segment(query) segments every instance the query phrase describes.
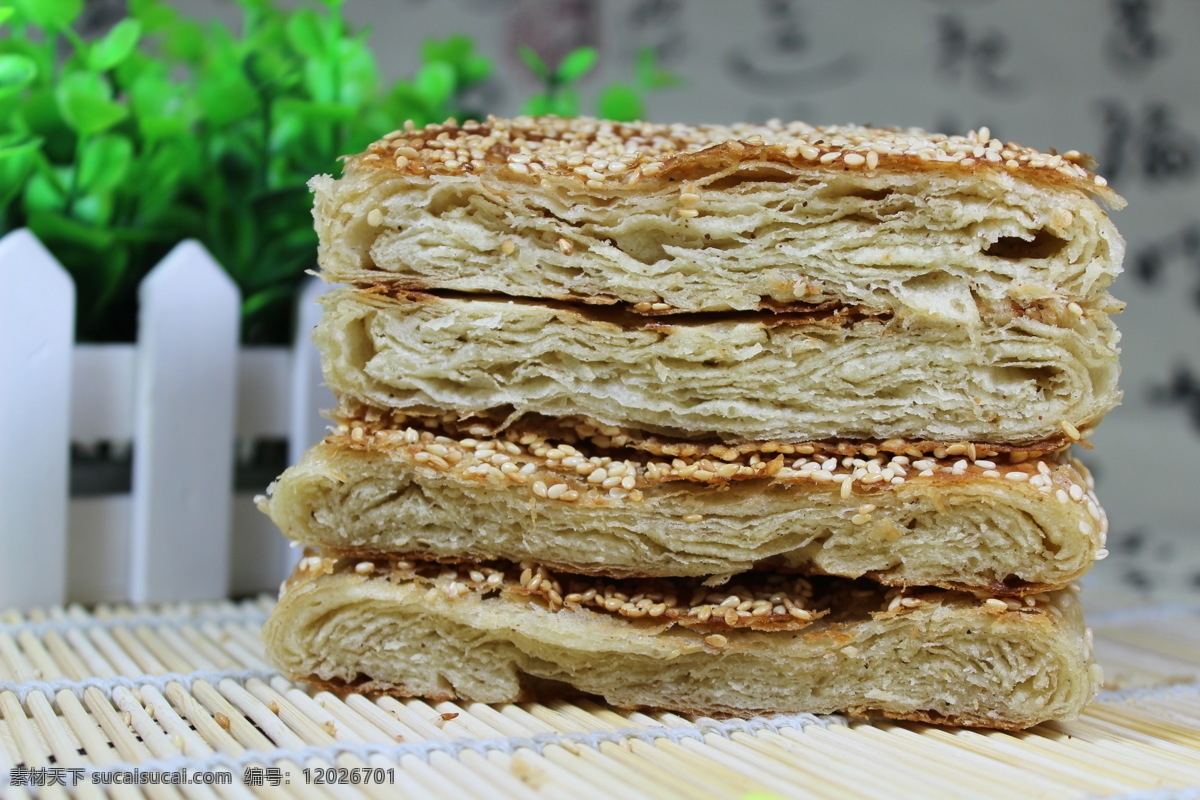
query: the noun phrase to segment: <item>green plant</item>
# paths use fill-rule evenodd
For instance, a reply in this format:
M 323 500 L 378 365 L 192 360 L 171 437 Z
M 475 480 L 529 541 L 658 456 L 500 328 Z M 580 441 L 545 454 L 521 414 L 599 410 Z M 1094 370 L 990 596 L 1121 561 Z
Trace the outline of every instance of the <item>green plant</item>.
M 203 242 L 239 285 L 243 299 L 243 338 L 250 342 L 287 341 L 292 297 L 315 253 L 306 180 L 314 174 L 335 171 L 337 156 L 357 151 L 404 119 L 422 125 L 452 117 L 481 118 L 481 111 L 462 107 L 467 91 L 492 75 L 493 64 L 463 35 L 423 44 L 421 66 L 412 79 L 384 85 L 364 32 L 352 30 L 341 15 L 345 0 L 320 0 L 308 7 L 285 11 L 275 0 L 235 0 L 243 16 L 238 33 L 218 22 L 203 24 L 185 17 L 160 0 L 129 0 L 129 15 L 98 40 L 86 41 L 73 30 L 84 0 L 0 0 L 0 225 L 4 231 L 28 225 L 75 277 L 79 295 L 77 336 L 83 340 L 128 340 L 135 334 L 137 284 L 176 241 L 193 236 Z M 591 56 L 573 55 L 571 81 L 590 68 Z
M 518 55 L 526 66 L 543 84 L 542 91 L 528 98 L 522 110 L 527 115 L 555 114 L 561 116 L 574 116 L 579 114 L 580 94 L 576 84 L 594 68 L 598 60 L 598 53 L 593 47 L 581 47 L 567 54 L 553 70 L 530 46 L 519 45 Z M 642 97 L 647 92 L 676 86 L 680 81 L 675 75 L 658 67 L 653 49 L 645 46 L 638 51 L 633 83 L 610 83 L 600 91 L 596 99 L 596 116 L 621 122 L 640 119 L 645 116 Z

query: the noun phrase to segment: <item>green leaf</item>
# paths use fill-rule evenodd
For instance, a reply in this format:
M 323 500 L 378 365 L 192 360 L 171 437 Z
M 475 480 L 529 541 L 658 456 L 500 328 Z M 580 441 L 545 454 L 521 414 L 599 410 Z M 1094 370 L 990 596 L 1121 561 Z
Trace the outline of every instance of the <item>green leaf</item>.
M 595 64 L 598 58 L 598 51 L 593 47 L 580 47 L 569 53 L 560 63 L 556 71 L 556 77 L 563 82 L 575 81 L 584 76 Z
M 290 300 L 296 291 L 294 285 L 290 284 L 282 286 L 276 286 L 252 293 L 243 300 L 241 308 L 243 317 L 248 317 L 273 304 Z
M 613 84 L 608 86 L 602 91 L 598 100 L 598 109 L 600 117 L 610 120 L 625 122 L 638 120 L 643 117 L 643 107 L 640 94 L 630 86 L 622 84 Z
M 165 36 L 163 43 L 163 48 L 168 55 L 190 64 L 199 64 L 210 51 L 210 39 L 206 35 L 203 27 L 194 21 L 185 19 L 180 19 L 164 29 Z M 211 52 L 216 56 L 218 51 L 211 47 Z M 222 68 L 229 68 L 226 63 Z
M 432 108 L 440 108 L 449 100 L 455 90 L 455 76 L 453 68 L 445 62 L 435 61 L 422 66 L 415 79 L 415 88 L 420 97 Z
M 18 113 L 14 119 L 20 119 L 20 124 L 15 126 L 45 138 L 44 147 L 50 159 L 61 161 L 72 159 L 74 150 L 74 139 L 58 108 L 54 89 L 48 86 L 44 87 L 36 86 L 20 97 Z
M 543 81 L 550 81 L 552 76 L 548 67 L 538 54 L 532 48 L 523 44 L 518 46 L 517 53 L 520 58 L 526 66 L 537 77 Z
M 244 118 L 256 112 L 259 106 L 259 99 L 245 75 L 240 70 L 217 70 L 205 76 L 196 89 L 202 119 L 211 128 L 219 129 L 233 122 Z
M 112 69 L 129 57 L 137 46 L 142 32 L 142 24 L 135 19 L 124 19 L 119 22 L 102 38 L 93 44 L 87 56 L 88 66 L 93 70 L 100 72 Z
M 99 76 L 91 73 L 75 72 L 63 76 L 55 90 L 55 97 L 59 110 L 67 124 L 80 135 L 87 136 L 102 132 L 123 120 L 129 113 L 127 108 L 112 100 L 112 88 L 109 83 Z
M 15 9 L 10 7 L 0 7 L 0 25 L 1 25 L 8 21 L 15 13 Z
M 493 66 L 491 59 L 478 54 L 471 54 L 460 67 L 461 79 L 464 84 L 475 84 L 484 81 L 492 74 Z
M 65 207 L 67 198 L 66 194 L 59 182 L 49 173 L 42 171 L 38 171 L 29 176 L 23 197 L 26 213 L 32 216 L 43 211 L 59 211 Z
M 96 137 L 88 141 L 82 152 L 79 164 L 79 188 L 86 192 L 98 191 L 107 192 L 115 188 L 125 179 L 131 164 L 134 150 L 132 141 L 128 137 L 118 134 L 109 134 Z
M 113 239 L 111 232 L 81 223 L 53 210 L 40 210 L 29 215 L 29 228 L 45 241 L 63 240 L 95 250 L 102 250 L 108 247 Z M 102 269 L 106 269 L 108 264 L 98 265 Z
M 421 52 L 422 60 L 426 62 L 443 61 L 455 67 L 467 59 L 473 48 L 473 44 L 470 38 L 460 34 L 455 34 L 443 40 L 427 39 L 422 43 Z
M 137 171 L 133 174 L 142 184 L 160 196 L 169 196 L 174 187 L 192 171 L 207 176 L 210 165 L 202 161 L 196 139 L 192 137 L 177 137 L 165 140 L 149 157 L 139 158 Z M 184 209 L 161 202 L 143 203 L 138 215 L 146 217 L 146 221 L 179 213 Z M 232 192 L 226 196 L 235 196 L 237 192 Z
M 336 96 L 337 92 L 334 76 L 327 63 L 322 60 L 312 59 L 305 62 L 303 66 L 304 85 L 311 97 L 318 102 L 332 102 Z
M 142 74 L 135 79 L 129 91 L 130 98 L 135 117 L 156 116 L 168 113 L 175 98 L 174 89 L 170 81 L 161 76 L 152 74 Z
M 148 75 L 164 79 L 168 78 L 172 70 L 178 72 L 179 65 L 173 60 L 168 61 L 157 53 L 152 56 L 140 50 L 134 50 L 112 70 L 112 77 L 118 95 L 127 92 L 131 86 L 144 76 Z
M 48 31 L 57 32 L 70 27 L 77 19 L 84 9 L 84 0 L 15 0 L 15 6 L 26 20 Z
M 182 135 L 191 127 L 194 117 L 194 108 L 180 96 L 180 91 L 166 78 L 154 73 L 143 73 L 135 79 L 128 93 L 134 116 L 140 133 L 147 141 L 155 141 L 166 137 Z
M 341 84 L 338 97 L 341 102 L 360 107 L 373 104 L 379 81 L 378 70 L 373 52 L 360 37 L 359 39 L 341 41 L 339 51 L 341 60 L 340 67 Z
M 19 155 L 31 153 L 39 148 L 43 141 L 41 137 L 33 136 L 23 132 L 0 135 L 0 160 L 15 157 Z
M 296 77 L 292 69 L 292 65 L 281 53 L 265 48 L 251 53 L 244 62 L 244 72 L 258 91 L 263 94 L 274 95 L 279 93 L 295 83 Z
M 0 138 L 0 211 L 6 208 L 26 187 L 26 182 L 33 171 L 42 141 L 39 137 L 28 137 L 23 134 L 14 134 Z
M 112 233 L 108 228 L 112 220 L 114 205 L 112 193 L 97 191 L 78 196 L 72 206 L 72 217 L 81 222 L 102 230 L 111 237 Z
M 128 0 L 128 9 L 130 16 L 140 22 L 146 32 L 158 32 L 168 28 L 175 24 L 179 16 L 174 9 L 159 0 Z
M 37 76 L 38 70 L 35 62 L 26 56 L 15 54 L 0 55 L 0 96 L 18 92 L 33 83 Z
M 563 117 L 570 117 L 577 116 L 579 112 L 579 97 L 577 92 L 573 91 L 561 91 L 554 97 L 551 107 L 550 113 Z
M 314 11 L 310 9 L 302 9 L 291 16 L 286 23 L 286 32 L 289 43 L 296 51 L 307 59 L 314 59 L 324 56 L 328 53 L 326 30 L 328 24 Z
M 541 116 L 554 113 L 554 106 L 548 95 L 542 94 L 537 94 L 528 98 L 522 108 L 522 114 L 532 116 Z

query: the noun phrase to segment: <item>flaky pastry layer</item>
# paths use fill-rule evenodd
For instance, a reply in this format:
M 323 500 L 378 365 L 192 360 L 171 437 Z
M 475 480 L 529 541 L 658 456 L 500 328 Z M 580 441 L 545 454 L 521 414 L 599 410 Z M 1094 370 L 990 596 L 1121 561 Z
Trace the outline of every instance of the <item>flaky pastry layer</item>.
M 1050 299 L 1106 311 L 1117 307 L 1106 288 L 1120 270 L 1125 244 L 1094 198 L 1123 203 L 1083 166 L 1085 156 L 1044 154 L 991 138 L 984 130 L 966 137 L 855 127 L 814 128 L 803 123 L 734 126 L 622 125 L 587 119 L 492 119 L 482 123 L 395 132 L 348 161 L 343 178 L 318 177 L 312 183 L 322 268 L 330 280 L 535 297 L 638 304 L 652 311 L 744 310 L 793 304 L 854 306 L 921 322 L 978 327 L 990 306 L 1013 300 L 1026 305 Z
M 726 441 L 900 438 L 949 441 L 964 440 L 1020 443 L 1062 434 L 1064 422 L 1078 429 L 1093 424 L 1119 402 L 1117 333 L 1106 315 L 1066 315 L 1050 323 L 1030 316 L 1016 316 L 1003 326 L 974 332 L 958 328 L 911 327 L 885 319 L 763 315 L 682 323 L 636 316 L 613 319 L 574 309 L 482 298 L 402 297 L 344 289 L 324 298 L 325 313 L 314 333 L 328 385 L 344 398 L 371 406 L 419 412 L 500 413 L 587 417 L 606 425 L 625 426 L 677 438 L 716 437 Z
M 1068 584 L 1103 556 L 1107 521 L 1092 492 L 1086 471 L 1058 455 L 922 458 L 891 454 L 845 456 L 724 453 L 730 461 L 712 457 L 656 458 L 637 451 L 603 449 L 588 441 L 562 442 L 515 431 L 497 439 L 454 438 L 412 428 L 348 430 L 316 446 L 276 481 L 260 505 L 286 536 L 304 544 L 358 556 L 395 553 L 445 560 L 532 559 L 582 574 L 696 576 L 768 568 L 790 572 L 872 578 L 888 585 L 966 587 L 1021 595 Z
M 902 719 L 1015 729 L 1075 716 L 1094 694 L 1100 680 L 1076 598 L 1068 590 L 1021 602 L 934 591 L 909 596 L 861 582 L 833 581 L 813 586 L 801 604 L 811 621 L 787 612 L 782 599 L 754 598 L 753 576 L 745 576 L 747 597 L 715 589 L 753 618 L 761 603 L 768 607 L 759 616 L 789 617 L 795 623 L 776 629 L 687 627 L 658 609 L 669 599 L 686 615 L 696 603 L 663 595 L 663 586 L 600 587 L 605 603 L 577 598 L 555 602 L 557 579 L 527 567 L 518 578 L 512 570 L 467 566 L 430 573 L 373 562 L 335 561 L 315 557 L 302 562 L 263 630 L 267 657 L 290 677 L 334 688 L 496 703 L 543 699 L 549 690 L 594 694 L 617 706 L 668 708 L 694 713 L 747 715 L 772 712 L 879 714 Z M 621 613 L 640 606 L 645 614 Z M 696 584 L 704 602 L 709 590 Z

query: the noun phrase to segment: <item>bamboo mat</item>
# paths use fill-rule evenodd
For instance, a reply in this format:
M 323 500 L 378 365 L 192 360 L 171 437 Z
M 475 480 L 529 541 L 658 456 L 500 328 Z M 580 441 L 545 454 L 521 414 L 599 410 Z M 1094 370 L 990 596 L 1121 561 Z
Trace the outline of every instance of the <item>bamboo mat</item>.
M 163 798 L 571 798 L 976 797 L 1200 797 L 1200 605 L 1095 614 L 1091 621 L 1109 686 L 1078 721 L 1043 725 L 1019 734 L 799 715 L 736 721 L 624 712 L 588 702 L 494 706 L 332 695 L 303 688 L 276 674 L 262 659 L 258 632 L 271 603 L 270 599 L 158 607 L 58 608 L 0 619 L 0 797 Z M 232 781 L 227 785 L 146 785 L 152 774 L 157 780 Z M 144 785 L 102 784 L 124 778 Z

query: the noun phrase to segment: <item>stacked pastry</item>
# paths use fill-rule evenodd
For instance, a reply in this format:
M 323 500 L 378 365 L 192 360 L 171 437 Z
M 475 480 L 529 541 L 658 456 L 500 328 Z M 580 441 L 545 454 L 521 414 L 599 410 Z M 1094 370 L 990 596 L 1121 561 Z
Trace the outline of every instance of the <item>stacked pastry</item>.
M 340 397 L 337 429 L 278 480 L 262 505 L 286 535 L 312 549 L 289 581 L 264 633 L 269 655 L 291 676 L 325 686 L 498 703 L 582 691 L 619 705 L 741 715 L 771 711 L 847 712 L 1013 729 L 1077 714 L 1099 683 L 1072 583 L 1104 552 L 1105 519 L 1085 470 L 1065 452 L 1118 403 L 1115 302 L 1106 289 L 1120 268 L 1124 245 L 1098 202 L 1121 204 L 1079 153 L 1045 155 L 977 132 L 966 138 L 854 127 L 623 125 L 583 119 L 525 118 L 397 130 L 348 161 L 343 178 L 314 179 L 321 262 L 326 278 L 350 285 L 329 294 L 316 335 L 328 383 Z

